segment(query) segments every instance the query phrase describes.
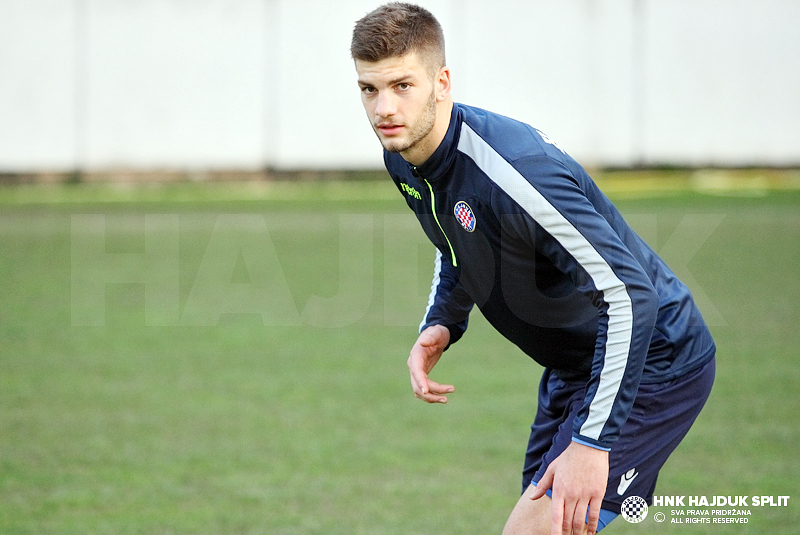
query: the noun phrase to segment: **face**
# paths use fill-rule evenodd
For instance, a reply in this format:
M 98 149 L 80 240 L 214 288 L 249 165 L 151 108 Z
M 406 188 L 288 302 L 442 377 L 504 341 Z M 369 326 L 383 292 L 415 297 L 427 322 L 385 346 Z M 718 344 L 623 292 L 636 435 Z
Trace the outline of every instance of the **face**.
M 376 62 L 355 61 L 363 105 L 372 126 L 383 147 L 389 152 L 398 152 L 408 161 L 416 165 L 423 163 L 433 152 L 444 137 L 449 117 L 442 130 L 443 119 L 439 110 L 446 108 L 438 104 L 449 100 L 449 71 L 443 69 L 446 80 L 446 91 L 442 90 L 442 70 L 437 78 L 431 79 L 430 74 L 415 52 L 405 56 L 390 58 Z

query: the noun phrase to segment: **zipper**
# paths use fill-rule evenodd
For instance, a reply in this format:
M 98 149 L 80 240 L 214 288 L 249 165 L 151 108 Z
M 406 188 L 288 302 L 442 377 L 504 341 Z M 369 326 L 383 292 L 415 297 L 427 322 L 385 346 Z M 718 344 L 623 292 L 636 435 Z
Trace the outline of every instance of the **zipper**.
M 445 239 L 450 250 L 452 262 L 453 267 L 457 267 L 457 260 L 451 243 L 448 237 L 440 223 L 436 214 L 435 205 L 435 196 L 434 191 L 431 184 L 423 177 L 421 177 L 427 185 L 429 189 L 431 198 L 431 211 L 434 218 L 441 232 Z M 416 171 L 416 168 L 413 169 Z

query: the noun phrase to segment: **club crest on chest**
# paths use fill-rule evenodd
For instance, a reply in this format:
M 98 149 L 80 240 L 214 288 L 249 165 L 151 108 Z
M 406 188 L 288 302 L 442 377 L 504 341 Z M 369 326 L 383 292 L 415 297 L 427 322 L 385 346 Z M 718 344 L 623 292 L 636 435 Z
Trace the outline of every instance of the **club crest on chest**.
M 470 206 L 465 201 L 458 201 L 454 207 L 454 215 L 464 229 L 468 232 L 474 232 L 476 225 L 476 218 Z

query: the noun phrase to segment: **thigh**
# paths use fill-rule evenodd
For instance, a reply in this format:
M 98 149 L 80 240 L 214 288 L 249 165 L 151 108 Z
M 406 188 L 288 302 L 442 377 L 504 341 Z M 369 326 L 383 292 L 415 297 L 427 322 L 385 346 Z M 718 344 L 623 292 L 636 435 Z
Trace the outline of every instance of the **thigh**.
M 539 499 L 531 501 L 530 496 L 535 489 L 534 485 L 530 485 L 522 495 L 512 511 L 503 530 L 503 535 L 549 535 L 551 532 L 550 528 L 551 514 L 551 505 L 552 501 L 550 497 L 546 495 Z

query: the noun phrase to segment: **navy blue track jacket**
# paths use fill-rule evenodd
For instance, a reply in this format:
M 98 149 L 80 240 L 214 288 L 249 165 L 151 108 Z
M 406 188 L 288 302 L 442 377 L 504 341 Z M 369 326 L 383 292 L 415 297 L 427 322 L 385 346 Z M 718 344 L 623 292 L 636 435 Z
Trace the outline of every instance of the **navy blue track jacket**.
M 541 365 L 551 368 L 564 380 L 587 381 L 586 395 L 573 427 L 574 440 L 603 449 L 610 449 L 629 413 L 640 382 L 665 382 L 693 371 L 712 359 L 715 351 L 713 340 L 687 288 L 626 222 L 582 167 L 541 132 L 520 122 L 476 108 L 455 104 L 444 141 L 425 163 L 414 168 L 397 153 L 383 152 L 387 170 L 437 249 L 435 273 L 429 304 L 419 331 L 438 323 L 450 329 L 452 345 L 463 335 L 472 306 L 477 305 L 487 320 L 503 335 Z

